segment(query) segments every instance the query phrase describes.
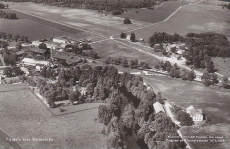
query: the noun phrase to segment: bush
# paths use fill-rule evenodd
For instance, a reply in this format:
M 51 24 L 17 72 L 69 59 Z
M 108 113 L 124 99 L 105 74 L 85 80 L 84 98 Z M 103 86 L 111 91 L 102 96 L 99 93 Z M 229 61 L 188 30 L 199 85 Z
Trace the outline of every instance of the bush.
M 131 24 L 131 20 L 129 18 L 125 18 L 124 20 L 124 24 Z

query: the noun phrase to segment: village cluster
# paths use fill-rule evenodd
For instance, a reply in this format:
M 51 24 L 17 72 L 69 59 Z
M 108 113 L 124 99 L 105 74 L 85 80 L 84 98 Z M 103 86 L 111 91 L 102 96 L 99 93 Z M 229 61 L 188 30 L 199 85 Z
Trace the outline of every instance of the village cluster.
M 50 39 L 45 39 L 37 40 L 30 42 L 20 42 L 15 43 L 7 40 L 2 40 L 0 41 L 5 42 L 10 46 L 7 46 L 7 52 L 14 53 L 16 61 L 16 65 L 23 71 L 26 76 L 31 75 L 36 75 L 41 71 L 44 66 L 48 67 L 55 68 L 61 65 L 66 67 L 73 66 L 79 63 L 88 61 L 85 59 L 89 57 L 92 58 L 97 58 L 97 53 L 93 51 L 88 43 L 90 42 L 90 39 L 77 41 L 68 37 L 63 36 L 59 37 L 55 37 Z M 1 66 L 0 71 L 1 75 L 1 79 L 7 76 L 3 75 L 3 70 L 8 66 Z M 3 53 L 4 58 L 4 50 L 5 48 L 1 48 L 1 53 Z M 4 63 L 4 61 L 2 58 L 1 62 Z

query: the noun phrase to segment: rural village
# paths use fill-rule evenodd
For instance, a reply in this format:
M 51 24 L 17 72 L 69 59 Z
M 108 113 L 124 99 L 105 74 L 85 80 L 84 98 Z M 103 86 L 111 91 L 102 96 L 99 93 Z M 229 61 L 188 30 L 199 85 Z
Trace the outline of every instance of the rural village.
M 115 0 L 82 1 L 76 0 L 71 1 L 21 0 L 5 0 L 0 3 L 0 144 L 0 148 L 27 149 L 37 149 L 43 147 L 51 149 L 58 148 L 79 149 L 115 149 L 213 149 L 220 148 L 227 149 L 230 144 L 230 118 L 229 103 L 230 91 L 230 39 L 229 32 L 230 6 L 229 0 L 223 1 L 212 0 L 170 1 L 142 0 L 133 2 L 126 0 L 119 1 Z

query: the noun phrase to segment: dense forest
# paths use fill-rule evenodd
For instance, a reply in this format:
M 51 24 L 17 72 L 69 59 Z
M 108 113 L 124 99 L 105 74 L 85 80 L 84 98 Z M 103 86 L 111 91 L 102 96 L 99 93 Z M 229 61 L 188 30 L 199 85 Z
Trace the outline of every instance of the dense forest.
M 50 5 L 64 7 L 79 8 L 83 8 L 97 10 L 106 10 L 107 12 L 114 11 L 118 11 L 118 10 L 122 12 L 127 8 L 148 8 L 154 6 L 156 1 L 154 0 L 113 0 L 64 0 L 66 1 L 60 0 L 6 0 L 4 1 L 21 2 L 26 2 L 30 1 L 36 3 L 42 3 L 46 5 Z
M 28 83 L 33 86 L 37 86 L 41 95 L 45 97 L 50 105 L 54 104 L 54 101 L 68 98 L 71 102 L 80 101 L 86 102 L 89 100 L 95 102 L 100 101 L 104 103 L 98 107 L 98 121 L 106 125 L 102 132 L 102 133 L 106 135 L 108 148 L 127 148 L 127 138 L 134 133 L 139 137 L 138 141 L 142 140 L 145 145 L 150 148 L 154 148 L 157 144 L 157 148 L 185 148 L 184 142 L 167 142 L 167 135 L 174 135 L 178 136 L 177 131 L 178 128 L 165 113 L 160 113 L 154 114 L 153 103 L 157 101 L 164 103 L 164 100 L 160 94 L 155 94 L 153 90 L 148 90 L 140 76 L 136 76 L 126 72 L 122 74 L 119 74 L 117 68 L 110 66 L 98 66 L 94 67 L 88 65 L 78 66 L 66 69 L 60 69 L 56 71 L 49 68 L 45 68 L 42 70 L 40 75 L 46 78 L 53 78 L 58 77 L 58 81 L 55 83 L 48 83 L 43 79 L 39 79 L 35 81 L 32 77 L 27 79 Z M 79 93 L 82 87 L 86 88 L 87 99 L 85 98 Z M 122 109 L 122 105 L 125 100 L 129 101 L 126 107 Z

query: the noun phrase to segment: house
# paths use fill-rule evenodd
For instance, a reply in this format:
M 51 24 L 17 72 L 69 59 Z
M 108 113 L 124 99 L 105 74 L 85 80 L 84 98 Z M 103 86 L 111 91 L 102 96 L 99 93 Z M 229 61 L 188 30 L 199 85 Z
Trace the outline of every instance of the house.
M 35 48 L 31 48 L 30 51 L 30 53 L 34 56 L 40 56 L 45 59 L 46 57 L 49 53 L 50 52 L 46 49 Z
M 187 109 L 186 107 L 186 112 L 191 115 L 189 116 L 192 117 L 193 121 L 203 121 L 203 114 L 202 109 L 198 109 L 191 105 L 191 107 L 190 105 Z
M 65 37 L 55 37 L 54 39 L 53 37 L 53 42 L 58 43 L 68 43 L 68 39 Z
M 47 61 L 44 61 L 36 60 L 29 58 L 24 58 L 21 63 L 23 67 L 30 66 L 32 66 L 39 70 L 41 70 L 44 66 L 48 66 L 51 64 Z
M 156 114 L 157 113 L 161 112 L 165 113 L 165 111 L 163 105 L 159 102 L 158 101 L 153 104 L 153 106 Z

